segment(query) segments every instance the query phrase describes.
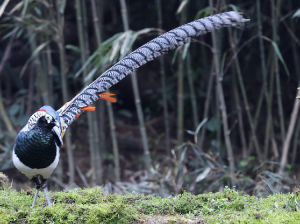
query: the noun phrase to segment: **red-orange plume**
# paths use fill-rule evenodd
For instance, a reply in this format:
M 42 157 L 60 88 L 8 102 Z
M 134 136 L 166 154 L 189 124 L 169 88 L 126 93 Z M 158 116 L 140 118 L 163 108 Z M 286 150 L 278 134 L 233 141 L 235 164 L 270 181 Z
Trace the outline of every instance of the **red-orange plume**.
M 110 93 L 102 93 L 100 94 L 99 95 L 100 99 L 107 100 L 113 103 L 114 103 L 118 100 L 115 98 L 110 96 L 114 96 L 116 94 Z
M 82 108 L 79 110 L 86 111 L 95 111 L 95 109 L 96 107 L 91 106 L 87 106 Z

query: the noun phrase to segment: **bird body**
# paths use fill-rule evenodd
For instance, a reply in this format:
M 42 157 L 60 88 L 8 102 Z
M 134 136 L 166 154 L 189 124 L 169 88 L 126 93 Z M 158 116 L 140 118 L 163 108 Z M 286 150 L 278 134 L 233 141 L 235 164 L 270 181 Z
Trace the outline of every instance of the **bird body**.
M 110 100 L 108 101 L 115 102 L 114 94 L 104 92 L 109 88 L 143 65 L 159 56 L 164 54 L 171 50 L 188 42 L 194 37 L 205 34 L 214 30 L 229 26 L 236 27 L 243 27 L 244 23 L 250 20 L 243 19 L 242 15 L 236 12 L 226 12 L 197 20 L 174 29 L 165 33 L 142 46 L 125 57 L 105 72 L 85 88 L 69 102 L 65 103 L 60 109 L 56 111 L 50 106 L 44 106 L 34 113 L 30 118 L 28 122 L 18 135 L 16 139 L 13 151 L 13 162 L 17 169 L 24 173 L 36 186 L 36 192 L 32 206 L 34 206 L 36 201 L 38 190 L 43 189 L 48 201 L 48 205 L 52 205 L 47 193 L 47 180 L 58 164 L 59 156 L 59 148 L 63 143 L 62 139 L 70 124 L 78 118 L 83 111 L 92 111 L 96 108 L 89 105 L 99 99 Z

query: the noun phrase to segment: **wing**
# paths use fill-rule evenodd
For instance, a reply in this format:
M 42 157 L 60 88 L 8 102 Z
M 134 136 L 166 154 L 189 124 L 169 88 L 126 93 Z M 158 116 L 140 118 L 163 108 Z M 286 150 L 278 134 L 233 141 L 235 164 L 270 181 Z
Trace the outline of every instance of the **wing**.
M 143 65 L 161 55 L 166 53 L 171 50 L 188 42 L 190 42 L 192 37 L 194 37 L 205 34 L 214 30 L 224 27 L 237 27 L 242 28 L 245 22 L 249 22 L 249 19 L 244 19 L 242 15 L 239 13 L 231 11 L 203 18 L 176 28 L 156 38 L 137 49 L 122 59 L 106 71 L 93 82 L 82 90 L 79 94 L 57 111 L 62 119 L 63 120 L 64 132 L 72 122 L 85 110 L 89 110 L 91 104 L 102 97 L 104 96 L 99 93 L 102 93 L 108 89 L 113 85 L 117 83 Z

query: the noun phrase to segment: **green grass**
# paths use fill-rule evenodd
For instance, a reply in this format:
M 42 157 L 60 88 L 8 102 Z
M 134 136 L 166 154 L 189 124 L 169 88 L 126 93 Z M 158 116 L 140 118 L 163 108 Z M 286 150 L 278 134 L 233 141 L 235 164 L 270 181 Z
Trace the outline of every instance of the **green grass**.
M 80 189 L 67 192 L 50 192 L 51 198 L 54 202 L 54 206 L 46 207 L 46 199 L 42 192 L 39 193 L 36 208 L 31 208 L 31 205 L 35 190 L 22 191 L 18 192 L 7 188 L 0 190 L 0 223 L 176 223 L 273 223 L 300 223 L 300 212 L 298 212 L 298 196 L 291 194 L 278 194 L 272 195 L 266 198 L 259 198 L 252 196 L 242 194 L 226 187 L 222 192 L 194 195 L 187 193 L 173 197 L 164 198 L 153 196 L 148 196 L 135 194 L 119 195 L 104 195 L 102 188 Z

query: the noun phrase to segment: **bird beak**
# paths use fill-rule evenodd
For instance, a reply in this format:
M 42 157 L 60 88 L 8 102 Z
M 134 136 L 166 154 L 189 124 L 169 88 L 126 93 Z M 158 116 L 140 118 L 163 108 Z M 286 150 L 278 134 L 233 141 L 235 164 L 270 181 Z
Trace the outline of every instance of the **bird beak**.
M 55 125 L 52 130 L 53 131 L 55 132 L 61 143 L 62 146 L 63 144 L 62 136 L 63 138 L 62 132 L 59 121 L 57 120 L 56 119 L 54 123 Z
M 50 120 L 47 120 L 48 125 L 50 122 Z

